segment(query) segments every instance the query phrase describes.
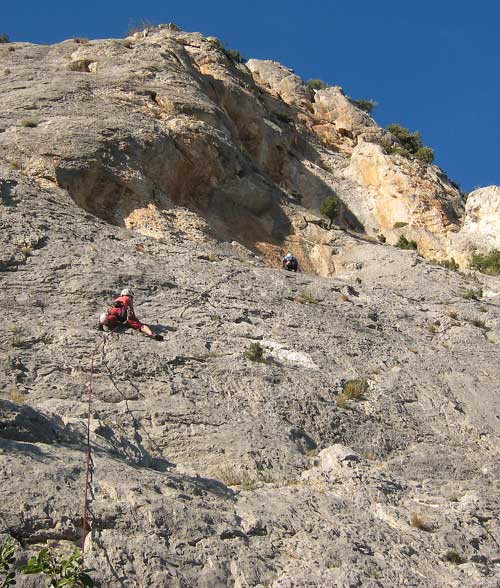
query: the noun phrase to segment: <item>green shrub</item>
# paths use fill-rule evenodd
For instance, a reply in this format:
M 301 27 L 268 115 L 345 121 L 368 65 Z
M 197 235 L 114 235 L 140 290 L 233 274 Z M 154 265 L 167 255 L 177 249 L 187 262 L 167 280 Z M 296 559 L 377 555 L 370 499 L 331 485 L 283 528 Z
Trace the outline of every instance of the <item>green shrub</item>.
M 48 548 L 44 548 L 37 555 L 30 558 L 27 564 L 20 567 L 20 573 L 28 575 L 42 575 L 46 577 L 49 586 L 53 588 L 90 588 L 94 586 L 94 582 L 88 573 L 89 569 L 83 569 L 83 556 L 81 550 L 75 549 L 69 557 L 62 555 L 57 558 Z M 0 588 L 8 588 L 16 584 L 14 567 L 15 561 L 15 545 L 13 540 L 9 537 L 0 547 Z
M 391 124 L 386 128 L 397 139 L 400 146 L 394 146 L 387 142 L 383 144 L 384 147 L 389 154 L 397 154 L 409 158 L 415 158 L 429 164 L 434 161 L 434 152 L 431 148 L 424 145 L 421 138 L 420 132 L 411 132 L 405 127 L 399 124 Z
M 9 43 L 10 41 L 9 36 L 7 34 L 3 33 L 4 34 L 0 34 L 0 43 Z
M 416 241 L 410 240 L 409 240 L 403 235 L 401 235 L 396 245 L 398 248 L 406 250 L 415 250 L 417 249 L 417 245 Z
M 88 574 L 90 570 L 82 569 L 83 563 L 83 557 L 80 549 L 75 549 L 71 555 L 67 558 L 63 556 L 57 557 L 50 552 L 46 547 L 39 552 L 37 556 L 30 558 L 27 564 L 21 567 L 22 574 L 41 574 L 47 577 L 50 582 L 49 586 L 56 588 L 82 588 L 94 586 L 94 582 Z
M 20 124 L 22 127 L 31 128 L 37 127 L 38 123 L 35 120 L 31 119 L 24 119 L 20 121 Z
M 403 228 L 409 225 L 407 224 L 409 223 L 405 222 L 397 221 L 393 226 L 393 229 Z
M 369 99 L 351 99 L 351 102 L 356 106 L 371 115 L 378 104 L 376 101 Z
M 306 84 L 309 89 L 312 90 L 320 90 L 325 89 L 328 87 L 326 83 L 320 79 L 309 79 Z
M 476 327 L 481 328 L 485 328 L 486 325 L 484 320 L 475 317 L 467 319 L 469 323 Z
M 484 254 L 477 254 L 472 257 L 471 267 L 478 270 L 483 273 L 491 275 L 500 275 L 500 250 L 496 249 Z
M 418 148 L 417 150 L 414 154 L 415 158 L 416 158 L 426 163 L 431 164 L 432 164 L 435 158 L 434 150 L 432 148 L 425 146 Z
M 15 585 L 15 573 L 13 570 L 13 566 L 15 562 L 15 544 L 12 538 L 8 537 L 0 548 L 0 588 L 8 588 L 11 586 Z
M 329 219 L 329 228 L 331 228 L 332 223 L 338 211 L 338 200 L 336 196 L 330 196 L 323 201 L 320 207 L 320 213 L 325 216 Z
M 455 550 L 450 550 L 448 551 L 447 551 L 444 557 L 445 560 L 453 564 L 458 565 L 465 563 L 467 561 Z
M 423 146 L 420 133 L 418 131 L 414 132 L 410 132 L 407 128 L 399 124 L 392 124 L 387 127 L 388 131 L 397 138 L 400 144 L 411 153 L 415 153 L 419 148 Z
M 208 41 L 228 57 L 227 58 L 234 62 L 243 63 L 247 60 L 245 56 L 241 54 L 238 50 L 234 49 L 226 48 L 225 44 L 220 41 L 220 40 L 216 38 L 212 38 Z
M 259 362 L 264 362 L 263 355 L 264 350 L 260 344 L 254 341 L 245 352 L 244 357 L 252 361 Z
M 462 288 L 458 290 L 458 295 L 467 300 L 478 300 L 482 297 L 483 293 L 482 289 L 481 288 L 477 289 L 470 288 L 468 289 Z
M 451 258 L 450 260 L 433 261 L 434 264 L 452 271 L 458 271 L 459 269 L 459 264 L 453 259 L 455 258 Z
M 396 145 L 393 145 L 386 148 L 387 153 L 390 154 L 400 155 L 401 156 L 410 159 L 411 157 L 411 152 L 404 148 Z
M 235 49 L 230 49 L 224 48 L 224 52 L 227 57 L 232 61 L 238 63 L 243 63 L 248 60 L 247 59 L 246 57 L 237 50 Z

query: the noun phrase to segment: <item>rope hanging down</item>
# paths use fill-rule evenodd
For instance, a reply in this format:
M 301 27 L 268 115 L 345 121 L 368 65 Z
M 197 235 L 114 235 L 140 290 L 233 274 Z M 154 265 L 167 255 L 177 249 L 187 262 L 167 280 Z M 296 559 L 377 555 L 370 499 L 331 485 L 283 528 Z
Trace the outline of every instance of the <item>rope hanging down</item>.
M 92 482 L 93 464 L 90 437 L 90 429 L 93 395 L 93 380 L 95 360 L 96 353 L 102 345 L 103 355 L 103 362 L 105 354 L 105 347 L 107 340 L 113 333 L 117 327 L 115 327 L 95 346 L 92 352 L 88 388 L 88 404 L 87 427 L 86 450 L 85 482 L 83 504 L 82 529 L 81 548 L 83 553 L 85 540 L 89 527 L 88 517 L 89 513 L 89 490 Z M 239 269 L 231 272 L 211 285 L 205 290 L 194 297 L 186 304 L 172 307 L 169 310 L 182 307 L 183 309 L 179 316 L 182 318 L 187 309 L 191 307 L 204 297 L 213 289 L 241 273 L 245 273 L 249 270 L 243 269 Z
M 92 481 L 93 465 L 90 437 L 90 430 L 93 394 L 93 379 L 95 360 L 95 355 L 102 345 L 104 355 L 105 346 L 107 339 L 110 335 L 106 335 L 94 348 L 92 352 L 88 388 L 88 408 L 87 423 L 86 454 L 85 481 L 83 507 L 81 548 L 83 553 L 85 540 L 89 526 L 88 522 L 89 504 L 89 497 L 88 497 L 90 485 Z

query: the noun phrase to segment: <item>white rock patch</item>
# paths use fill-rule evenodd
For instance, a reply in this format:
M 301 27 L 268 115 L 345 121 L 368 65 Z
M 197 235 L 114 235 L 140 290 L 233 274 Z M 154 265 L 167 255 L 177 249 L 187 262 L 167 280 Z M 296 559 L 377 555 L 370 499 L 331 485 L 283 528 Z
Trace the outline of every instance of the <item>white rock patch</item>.
M 303 352 L 290 350 L 286 345 L 273 341 L 265 340 L 261 342 L 265 348 L 270 351 L 273 357 L 278 360 L 290 363 L 311 369 L 319 369 L 318 367 L 309 355 Z

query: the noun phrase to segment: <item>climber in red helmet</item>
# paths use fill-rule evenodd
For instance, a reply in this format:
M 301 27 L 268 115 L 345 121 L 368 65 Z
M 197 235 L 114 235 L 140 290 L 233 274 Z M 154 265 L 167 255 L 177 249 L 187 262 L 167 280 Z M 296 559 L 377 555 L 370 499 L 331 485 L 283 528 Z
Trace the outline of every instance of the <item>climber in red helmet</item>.
M 140 322 L 136 316 L 133 306 L 134 293 L 130 288 L 126 288 L 121 291 L 120 296 L 115 299 L 112 306 L 107 313 L 102 313 L 100 317 L 98 329 L 102 331 L 106 327 L 111 330 L 120 325 L 124 325 L 140 331 L 146 335 L 159 341 L 163 340 L 162 336 L 154 333 L 149 326 Z

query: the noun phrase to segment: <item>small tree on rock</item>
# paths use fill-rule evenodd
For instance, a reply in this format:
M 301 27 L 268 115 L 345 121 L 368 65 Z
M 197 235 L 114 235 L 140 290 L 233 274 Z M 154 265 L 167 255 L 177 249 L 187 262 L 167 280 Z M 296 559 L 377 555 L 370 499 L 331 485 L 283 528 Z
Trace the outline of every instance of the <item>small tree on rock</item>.
M 405 127 L 399 124 L 392 124 L 387 127 L 388 131 L 397 138 L 401 146 L 402 147 L 395 147 L 391 145 L 384 145 L 384 146 L 389 154 L 393 153 L 399 155 L 409 158 L 415 158 L 429 164 L 433 163 L 434 159 L 434 153 L 433 149 L 424 145 L 422 141 L 420 132 L 411 132 Z
M 320 209 L 320 213 L 328 218 L 330 222 L 328 228 L 330 229 L 333 221 L 335 218 L 338 211 L 338 200 L 334 195 L 325 199 L 321 205 Z
M 326 89 L 327 85 L 323 80 L 319 79 L 311 79 L 307 81 L 307 87 L 311 90 L 319 90 Z
M 9 36 L 7 34 L 3 33 L 4 34 L 0 34 L 0 43 L 9 43 L 10 41 Z
M 378 104 L 376 101 L 369 99 L 351 99 L 352 103 L 359 108 L 371 115 Z

